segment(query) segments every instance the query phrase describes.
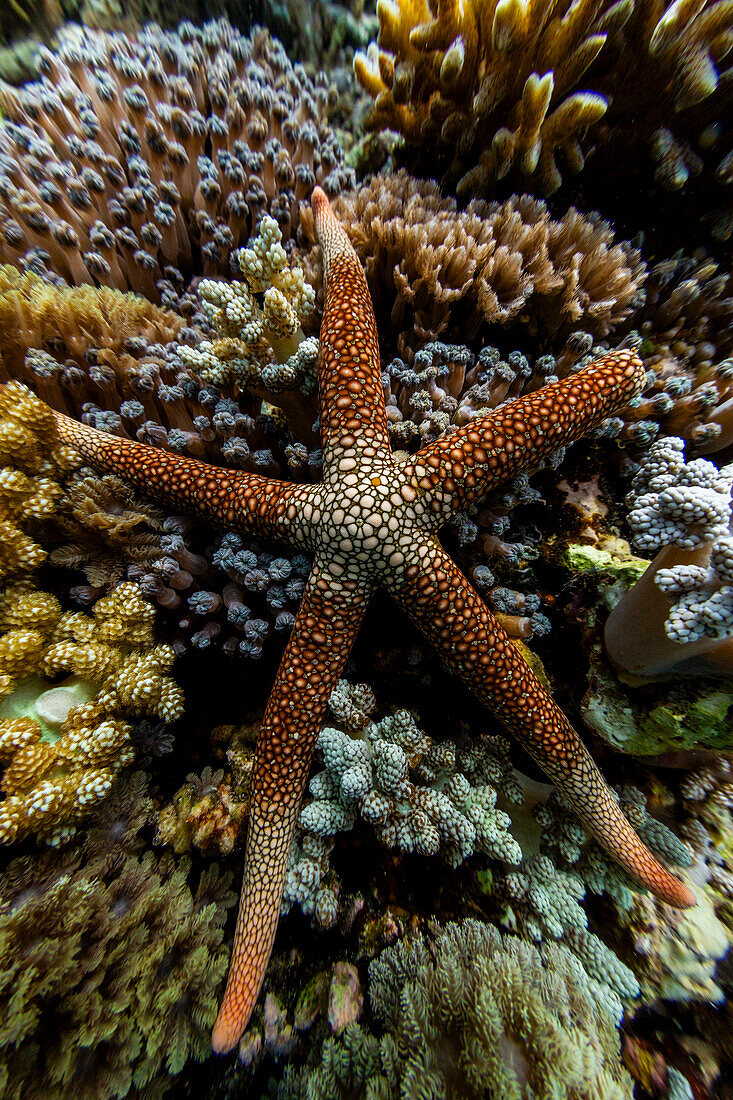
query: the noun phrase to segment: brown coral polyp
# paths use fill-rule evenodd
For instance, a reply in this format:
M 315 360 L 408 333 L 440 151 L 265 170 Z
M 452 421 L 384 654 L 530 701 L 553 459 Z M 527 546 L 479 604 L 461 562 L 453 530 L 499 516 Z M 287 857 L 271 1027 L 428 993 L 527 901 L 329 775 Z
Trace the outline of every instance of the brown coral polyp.
M 544 202 L 525 196 L 516 196 L 504 203 L 471 202 L 465 210 L 458 210 L 455 200 L 442 195 L 437 183 L 418 181 L 402 170 L 388 177 L 378 177 L 336 199 L 334 207 L 365 267 L 377 313 L 386 313 L 391 330 L 403 328 L 401 355 L 417 341 L 434 340 L 450 326 L 461 333 L 461 339 L 474 336 L 482 326 L 528 320 L 543 337 L 580 322 L 596 335 L 605 334 L 630 312 L 634 298 L 646 275 L 639 252 L 626 243 L 616 243 L 611 227 L 597 215 L 586 216 L 572 208 L 560 219 L 554 219 Z M 318 280 L 319 255 L 315 249 L 304 258 L 311 281 Z M 310 217 L 303 215 L 304 228 L 311 233 Z

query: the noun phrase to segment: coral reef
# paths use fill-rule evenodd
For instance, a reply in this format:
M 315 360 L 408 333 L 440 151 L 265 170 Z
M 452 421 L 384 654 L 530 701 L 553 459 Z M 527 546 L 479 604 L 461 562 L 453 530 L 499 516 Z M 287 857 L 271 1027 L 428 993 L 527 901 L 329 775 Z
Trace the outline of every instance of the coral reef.
M 78 821 L 109 793 L 116 773 L 134 759 L 127 716 L 148 714 L 170 723 L 183 711 L 182 691 L 168 675 L 175 656 L 170 647 L 152 643 L 153 608 L 142 599 L 136 586 L 125 582 L 94 605 L 92 617 L 69 612 L 63 614 L 54 597 L 25 583 L 5 588 L 0 599 L 0 666 L 5 697 L 0 704 L 0 758 L 3 764 L 2 790 L 5 797 L 0 803 L 0 843 L 8 843 L 32 833 L 57 846 L 74 832 Z M 59 684 L 57 677 L 61 672 L 67 674 Z
M 317 1068 L 287 1072 L 277 1092 L 278 1100 L 365 1095 L 389 1098 L 414 1095 L 517 1098 L 531 1093 L 535 1097 L 602 1097 L 615 1100 L 633 1096 L 632 1081 L 621 1063 L 618 1027 L 624 1010 L 611 988 L 591 978 L 567 948 L 552 944 L 539 949 L 472 919 L 459 924 L 449 924 L 434 937 L 418 936 L 398 942 L 370 965 L 369 997 L 373 1014 L 385 1030 L 379 1039 L 352 1024 L 340 1039 L 327 1039 Z
M 368 717 L 377 704 L 368 685 L 350 685 L 341 680 L 331 697 L 331 709 L 337 711 L 345 729 L 324 726 L 315 744 L 326 768 L 312 776 L 308 787 L 312 797 L 301 809 L 295 843 L 290 850 L 282 910 L 287 913 L 294 903 L 326 928 L 336 919 L 339 885 L 327 862 L 336 834 L 354 827 L 357 817 L 373 826 L 380 841 L 387 846 L 427 856 L 439 853 L 454 868 L 476 850 L 499 861 L 517 865 L 521 859 L 520 847 L 509 832 L 510 817 L 496 806 L 497 788 L 484 780 L 488 771 L 501 775 L 508 770 L 505 742 L 488 740 L 472 750 L 468 763 L 469 778 L 458 767 L 454 742 L 435 743 L 417 726 L 414 716 L 404 709 L 376 722 Z M 507 776 L 506 790 L 513 789 Z
M 215 865 L 192 876 L 189 862 L 144 850 L 143 833 L 153 810 L 146 793 L 146 777 L 139 773 L 117 786 L 78 847 L 61 855 L 53 851 L 14 859 L 0 877 L 0 960 L 4 977 L 0 986 L 0 1091 L 10 1100 L 76 1095 L 81 1100 L 110 1100 L 148 1090 L 150 1095 L 164 1096 L 189 1058 L 203 1059 L 209 1051 L 208 1031 L 216 1013 L 217 988 L 225 972 L 227 952 L 223 942 L 223 923 L 234 900 L 228 875 L 221 875 Z
M 183 362 L 206 382 L 218 385 L 234 383 L 237 391 L 242 388 L 258 393 L 283 395 L 280 401 L 298 438 L 316 439 L 313 427 L 315 409 L 302 408 L 302 396 L 290 401 L 286 391 L 298 389 L 305 393 L 315 394 L 318 341 L 313 337 L 305 339 L 301 325 L 313 311 L 316 293 L 305 280 L 301 268 L 288 265 L 280 228 L 273 218 L 264 215 L 251 246 L 239 252 L 237 262 L 244 279 L 243 283 L 202 280 L 197 289 L 209 325 L 213 330 L 213 339 L 203 340 L 193 347 L 182 346 L 178 352 Z
M 640 549 L 660 551 L 646 572 L 612 610 L 603 633 L 606 649 L 614 664 L 630 676 L 644 678 L 682 673 L 731 675 L 733 620 L 731 556 L 733 549 L 730 533 L 733 467 L 719 469 L 706 459 L 684 462 L 684 440 L 672 437 L 658 440 L 643 459 L 627 500 L 631 507 L 629 521 Z
M 627 1023 L 630 1070 L 637 1034 L 674 1004 L 657 1073 L 637 1076 L 651 1091 L 703 1095 L 691 1064 L 688 1007 L 722 1002 L 730 974 L 722 960 L 733 937 L 733 695 L 703 673 L 730 674 L 730 468 L 694 456 L 727 454 L 733 439 L 733 284 L 718 242 L 730 237 L 730 5 L 722 1 L 379 0 L 380 48 L 356 60 L 361 85 L 377 95 L 367 125 L 402 134 L 383 176 L 372 177 L 393 141 L 360 139 L 360 109 L 339 70 L 375 23 L 361 3 L 265 0 L 270 30 L 281 26 L 318 75 L 312 78 L 264 29 L 245 36 L 223 20 L 173 31 L 139 25 L 160 0 L 84 2 L 81 27 L 62 31 L 55 50 L 40 50 L 40 79 L 18 90 L 0 84 L 0 377 L 23 381 L 57 411 L 130 440 L 256 475 L 312 483 L 322 474 L 315 378 L 321 254 L 306 201 L 316 182 L 330 195 L 369 279 L 384 355 L 381 363 L 389 438 L 399 464 L 489 412 L 631 346 L 647 368 L 643 391 L 571 455 L 559 487 L 556 452 L 452 516 L 443 534 L 486 605 L 543 682 L 625 757 L 600 747 L 624 814 L 654 855 L 684 868 L 699 904 L 670 915 L 592 841 L 559 796 L 517 771 L 504 738 L 476 732 L 480 718 L 440 696 L 442 676 L 398 633 L 378 642 L 375 680 L 358 649 L 345 675 L 378 684 L 380 717 L 371 688 L 340 680 L 288 860 L 283 909 L 300 909 L 278 936 L 262 1008 L 241 1046 L 239 1067 L 213 1065 L 174 1081 L 189 1059 L 204 1059 L 224 966 L 228 879 L 204 860 L 228 859 L 247 828 L 255 725 L 212 729 L 208 705 L 262 715 L 263 677 L 222 673 L 213 649 L 267 666 L 295 621 L 312 563 L 304 556 L 148 504 L 116 476 L 76 468 L 79 459 L 57 445 L 48 411 L 14 380 L 0 393 L 0 1094 L 159 1097 L 268 1089 L 270 1096 L 533 1096 L 618 1100 L 632 1094 L 617 1029 L 631 1000 L 645 1012 Z M 629 524 L 653 562 L 610 552 L 618 485 L 640 461 L 630 500 Z M 668 211 L 665 191 L 687 194 L 679 235 L 647 223 L 650 197 Z M 200 700 L 192 720 L 171 728 L 182 694 L 169 673 L 175 655 Z M 623 678 L 697 675 L 675 683 L 623 683 L 600 650 L 606 608 L 608 649 Z M 592 493 L 570 536 L 593 544 L 567 548 L 569 511 L 554 504 Z M 395 671 L 414 673 L 414 694 L 394 699 L 387 684 Z M 392 164 L 441 178 L 457 201 Z M 188 0 L 172 0 L 159 20 L 168 27 Z M 152 799 L 134 758 L 153 771 Z M 550 206 L 532 196 L 564 187 Z
M 730 421 L 733 395 L 733 279 L 728 271 L 703 252 L 689 256 L 678 253 L 651 266 L 644 288 L 644 302 L 628 323 L 634 330 L 623 338 L 637 343 L 647 371 L 647 382 L 640 402 L 622 411 L 627 426 L 621 437 L 645 448 L 658 434 L 682 436 L 693 444 L 698 455 L 726 449 L 733 438 L 733 425 Z
M 365 0 L 322 0 L 306 5 L 301 4 L 294 0 L 263 0 L 261 6 L 268 26 L 289 48 L 289 54 L 312 64 L 319 62 L 330 69 L 339 61 L 353 58 L 354 47 L 365 47 L 378 27 L 372 4 L 365 4 Z
M 217 848 L 223 856 L 230 854 L 241 836 L 249 802 L 249 789 L 241 780 L 235 784 L 230 777 L 225 779 L 223 768 L 214 772 L 207 766 L 199 777 L 192 773 L 174 797 L 173 801 L 162 808 L 158 815 L 156 842 L 169 845 L 179 854 L 194 846 L 200 849 Z
M 95 603 L 92 616 L 63 611 L 55 595 L 37 589 L 31 575 L 47 554 L 32 537 L 32 528 L 55 511 L 61 486 L 48 475 L 60 475 L 77 461 L 57 442 L 51 412 L 19 382 L 10 382 L 0 390 L 0 518 L 3 543 L 0 601 L 0 759 L 3 765 L 0 808 L 0 842 L 9 843 L 31 833 L 58 845 L 75 831 L 76 823 L 109 793 L 116 773 L 134 758 L 127 717 L 150 713 L 169 723 L 182 713 L 182 692 L 168 675 L 174 655 L 169 646 L 155 646 L 152 633 L 153 608 L 143 600 L 137 587 L 126 582 Z
M 304 555 L 263 550 L 260 543 L 231 532 L 216 535 L 209 526 L 176 513 L 168 515 L 141 500 L 129 487 L 111 475 L 101 477 L 83 472 L 67 480 L 64 502 L 57 516 L 57 526 L 65 541 L 50 552 L 49 560 L 54 564 L 82 570 L 87 583 L 72 585 L 71 595 L 86 606 L 122 579 L 132 580 L 158 609 L 161 621 L 166 623 L 167 639 L 177 654 L 220 647 L 227 655 L 258 660 L 269 642 L 276 641 L 291 629 L 304 589 L 311 560 Z

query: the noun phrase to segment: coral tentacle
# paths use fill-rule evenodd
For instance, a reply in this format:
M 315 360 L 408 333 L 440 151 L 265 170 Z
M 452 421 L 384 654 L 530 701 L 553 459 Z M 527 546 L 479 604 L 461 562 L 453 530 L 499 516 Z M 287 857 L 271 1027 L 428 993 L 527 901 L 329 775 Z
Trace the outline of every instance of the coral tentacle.
M 257 999 L 268 962 L 278 922 L 288 856 L 314 748 L 329 697 L 345 665 L 372 590 L 331 576 L 327 568 L 314 567 L 261 724 L 252 782 L 252 793 L 241 900 L 226 991 L 212 1036 L 213 1050 L 224 1053 L 236 1046 Z
M 537 464 L 562 446 L 582 437 L 634 398 L 641 390 L 645 376 L 643 364 L 634 352 L 624 350 L 612 352 L 562 381 L 555 382 L 474 420 L 451 434 L 419 450 L 406 472 L 414 473 L 421 488 L 429 494 L 434 512 L 445 515 L 459 511 L 483 497 L 490 488 L 511 477 L 530 464 Z
M 407 565 L 402 582 L 389 581 L 388 587 L 405 611 L 477 697 L 499 717 L 547 774 L 598 842 L 631 874 L 669 904 L 683 908 L 694 904 L 693 892 L 657 861 L 632 827 L 576 732 L 458 567 L 436 542 L 431 550 Z
M 298 521 L 300 510 L 312 491 L 309 486 L 297 486 L 247 472 L 225 470 L 200 461 L 105 433 L 54 411 L 60 441 L 75 449 L 97 468 L 122 477 L 147 496 L 200 517 L 218 526 L 232 527 L 275 540 L 288 539 Z

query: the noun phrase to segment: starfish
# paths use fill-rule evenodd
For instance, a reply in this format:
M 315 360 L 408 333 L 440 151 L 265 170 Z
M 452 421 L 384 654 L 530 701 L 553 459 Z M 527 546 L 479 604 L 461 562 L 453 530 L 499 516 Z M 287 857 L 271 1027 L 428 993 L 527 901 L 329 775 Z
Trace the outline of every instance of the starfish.
M 615 351 L 569 377 L 481 416 L 401 462 L 390 452 L 376 326 L 365 276 L 345 231 L 332 213 L 326 194 L 317 186 L 311 195 L 316 228 L 324 259 L 325 307 L 320 336 L 319 412 L 323 451 L 323 479 L 318 485 L 299 485 L 220 468 L 97 431 L 56 413 L 59 436 L 98 469 L 122 476 L 148 496 L 216 524 L 309 550 L 314 565 L 262 719 L 253 774 L 242 892 L 227 986 L 212 1038 L 214 1050 L 226 1053 L 236 1045 L 256 1003 L 275 937 L 288 856 L 317 737 L 331 692 L 342 672 L 372 593 L 379 586 L 386 589 L 469 688 L 517 737 L 553 781 L 593 836 L 630 874 L 669 904 L 683 908 L 695 903 L 691 891 L 656 860 L 632 828 L 576 732 L 439 541 L 437 532 L 449 517 L 515 474 L 590 430 L 640 392 L 645 371 L 632 351 Z

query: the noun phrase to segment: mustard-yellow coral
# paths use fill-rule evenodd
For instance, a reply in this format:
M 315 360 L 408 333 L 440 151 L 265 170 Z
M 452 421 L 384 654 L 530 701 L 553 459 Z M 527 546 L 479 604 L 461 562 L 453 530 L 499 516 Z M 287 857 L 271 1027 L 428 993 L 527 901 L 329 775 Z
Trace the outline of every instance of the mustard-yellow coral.
M 53 513 L 61 490 L 56 479 L 79 462 L 70 448 L 55 444 L 52 412 L 21 383 L 11 382 L 0 389 L 0 580 L 20 575 L 36 568 L 45 560 L 46 553 L 23 526 L 27 521 L 43 519 Z
M 154 645 L 152 635 L 153 611 L 133 584 L 122 584 L 95 605 L 92 617 L 79 613 L 62 613 L 52 595 L 35 591 L 26 584 L 7 589 L 0 598 L 0 624 L 11 626 L 0 638 L 0 688 L 7 698 L 0 706 L 0 759 L 5 765 L 1 788 L 7 797 L 0 804 L 0 842 L 8 842 L 32 832 L 56 844 L 74 831 L 75 823 L 108 793 L 115 774 L 133 759 L 129 725 L 122 716 L 151 714 L 170 722 L 182 713 L 182 692 L 167 674 L 175 658 L 171 647 Z M 58 688 L 38 677 L 56 677 L 61 673 L 71 674 Z M 35 607 L 38 612 L 33 628 L 27 620 Z M 79 690 L 93 697 L 80 703 Z
M 731 10 L 726 0 L 639 0 L 635 3 L 602 0 L 378 0 L 379 39 L 353 58 L 357 80 L 376 101 L 365 121 L 369 130 L 394 129 L 404 136 L 409 163 L 432 177 L 443 174 L 444 183 L 466 198 L 490 193 L 504 177 L 518 177 L 524 186 L 547 195 L 562 184 L 561 169 L 582 170 L 590 143 L 586 135 L 603 117 L 606 128 L 618 130 L 621 141 L 647 143 L 646 156 L 660 143 L 660 126 L 687 122 L 684 113 L 712 96 L 731 76 L 720 65 L 730 54 Z M 723 113 L 723 101 L 711 102 L 711 111 Z M 665 131 L 678 152 L 680 148 L 672 133 Z
M 72 452 L 55 444 L 51 411 L 17 381 L 0 389 L 0 478 L 0 578 L 7 583 L 0 591 L 0 759 L 3 768 L 0 807 L 0 843 L 7 843 L 32 833 L 57 844 L 73 832 L 77 821 L 109 793 L 115 774 L 133 759 L 128 716 L 147 714 L 171 722 L 182 712 L 182 692 L 168 674 L 175 658 L 171 647 L 154 645 L 153 633 L 154 611 L 132 583 L 119 584 L 108 596 L 97 601 L 91 615 L 63 611 L 53 594 L 36 589 L 31 574 L 47 553 L 32 537 L 39 521 L 52 515 L 62 490 L 56 478 L 78 463 Z
M 31 833 L 58 844 L 75 830 L 76 823 L 109 793 L 115 774 L 134 759 L 127 716 L 149 714 L 171 722 L 182 713 L 182 691 L 167 674 L 175 658 L 171 648 L 153 645 L 151 623 L 153 612 L 133 584 L 122 584 L 95 606 L 93 617 L 77 613 L 62 613 L 51 595 L 34 591 L 26 584 L 5 590 L 0 600 L 0 624 L 12 626 L 0 638 L 0 688 L 7 697 L 0 705 L 0 761 L 5 767 L 0 787 L 6 798 L 0 802 L 0 843 L 7 843 Z M 39 610 L 35 628 L 26 625 L 26 618 L 34 606 Z M 57 687 L 48 678 L 63 673 L 70 674 Z

